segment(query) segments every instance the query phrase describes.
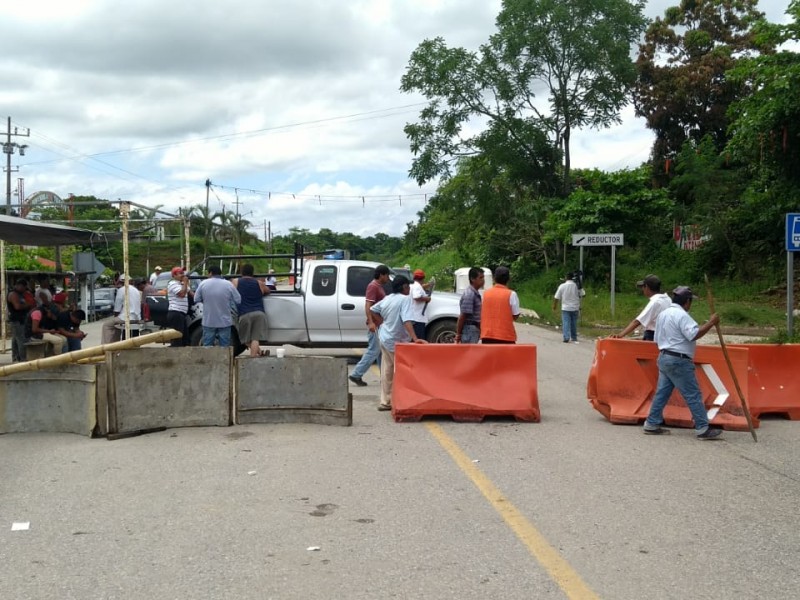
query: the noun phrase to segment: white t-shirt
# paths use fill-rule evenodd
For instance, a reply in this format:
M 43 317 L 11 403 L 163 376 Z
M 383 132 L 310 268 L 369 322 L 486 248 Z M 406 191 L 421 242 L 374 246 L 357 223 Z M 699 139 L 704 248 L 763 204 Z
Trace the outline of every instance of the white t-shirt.
M 564 311 L 576 311 L 580 310 L 580 300 L 583 295 L 585 295 L 585 290 L 579 289 L 573 280 L 567 280 L 559 286 L 554 296 L 555 299 L 560 300 L 562 305 L 561 308 Z
M 417 300 L 428 296 L 419 280 L 415 281 L 411 284 L 410 291 L 410 295 L 412 299 L 412 308 L 413 320 L 417 322 L 428 323 L 428 316 L 422 313 L 427 303 L 423 301 Z
M 129 285 L 128 289 L 129 301 L 129 306 L 130 320 L 141 321 L 141 294 L 136 287 Z M 119 316 L 119 318 L 124 320 L 125 316 L 124 311 L 124 305 L 125 287 L 121 285 L 116 294 L 113 312 Z
M 168 294 L 168 311 L 176 311 L 184 313 L 188 313 L 188 294 L 181 298 L 177 295 L 183 290 L 183 283 L 173 279 L 168 284 L 167 290 Z
M 656 319 L 661 312 L 672 304 L 672 301 L 668 295 L 664 293 L 659 293 L 651 296 L 648 303 L 636 319 L 646 331 L 655 331 Z

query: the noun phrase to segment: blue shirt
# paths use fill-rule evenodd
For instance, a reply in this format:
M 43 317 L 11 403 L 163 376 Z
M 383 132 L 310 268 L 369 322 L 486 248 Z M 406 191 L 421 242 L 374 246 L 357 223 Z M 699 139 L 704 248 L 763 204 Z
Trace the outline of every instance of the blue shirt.
M 472 321 L 477 324 L 481 323 L 482 299 L 478 291 L 477 292 L 471 284 L 465 290 L 460 299 L 460 313 L 467 315 L 467 322 Z
M 668 350 L 694 357 L 696 346 L 694 339 L 698 335 L 699 327 L 696 322 L 682 306 L 673 303 L 659 314 L 656 321 L 655 334 L 654 338 L 659 350 Z
M 221 328 L 233 326 L 232 309 L 241 302 L 241 296 L 232 283 L 219 276 L 213 276 L 210 278 L 202 281 L 195 292 L 195 302 L 203 303 L 202 326 L 207 327 Z
M 410 342 L 412 338 L 404 326 L 404 322 L 413 322 L 414 318 L 413 311 L 413 301 L 410 295 L 405 295 L 398 293 L 393 293 L 369 308 L 384 319 L 378 331 L 380 343 L 389 352 L 395 352 L 395 342 Z

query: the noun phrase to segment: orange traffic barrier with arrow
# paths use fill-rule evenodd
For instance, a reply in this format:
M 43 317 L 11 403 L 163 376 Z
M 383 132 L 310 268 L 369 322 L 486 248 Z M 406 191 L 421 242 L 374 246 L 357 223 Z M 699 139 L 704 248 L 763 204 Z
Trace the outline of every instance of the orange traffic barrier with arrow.
M 537 378 L 537 348 L 533 344 L 398 344 L 396 348 L 394 381 L 392 396 L 392 413 L 395 421 L 418 421 L 424 416 L 447 415 L 458 421 L 480 421 L 486 416 L 503 415 L 512 416 L 520 421 L 540 421 Z
M 607 338 L 598 341 L 587 385 L 587 395 L 593 407 L 613 423 L 626 424 L 642 424 L 647 416 L 656 388 L 658 377 L 658 347 L 652 342 Z M 713 424 L 729 430 L 748 431 L 749 427 L 741 405 L 735 397 L 735 385 L 721 348 L 717 346 L 698 345 L 694 359 L 698 381 L 710 419 Z M 675 427 L 693 427 L 691 415 L 677 388 L 673 393 L 664 411 L 665 424 Z M 748 349 L 736 346 L 728 346 L 731 365 L 748 400 Z M 753 418 L 754 427 L 758 426 L 758 420 Z

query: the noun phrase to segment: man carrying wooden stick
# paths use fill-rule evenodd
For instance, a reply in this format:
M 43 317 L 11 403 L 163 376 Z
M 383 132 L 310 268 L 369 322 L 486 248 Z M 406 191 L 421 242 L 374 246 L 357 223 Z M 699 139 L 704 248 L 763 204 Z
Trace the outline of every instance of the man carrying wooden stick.
M 689 287 L 681 286 L 673 291 L 672 304 L 660 313 L 656 321 L 655 341 L 659 349 L 658 365 L 659 375 L 656 391 L 643 430 L 645 434 L 652 435 L 670 434 L 670 430 L 663 427 L 663 411 L 675 387 L 679 390 L 692 414 L 697 438 L 701 440 L 709 440 L 719 438 L 721 430 L 710 425 L 695 371 L 693 359 L 696 348 L 696 341 L 701 338 L 719 322 L 719 317 L 715 312 L 704 325 L 699 326 L 689 314 L 693 299 L 697 298 Z

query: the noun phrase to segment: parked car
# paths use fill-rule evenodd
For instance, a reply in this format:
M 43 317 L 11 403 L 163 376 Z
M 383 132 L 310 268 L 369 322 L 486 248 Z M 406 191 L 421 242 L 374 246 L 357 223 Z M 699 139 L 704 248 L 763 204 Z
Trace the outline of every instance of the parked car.
M 110 287 L 108 288 L 98 288 L 93 291 L 93 295 L 94 301 L 92 302 L 91 298 L 88 306 L 90 314 L 94 314 L 95 319 L 103 318 L 111 315 L 113 312 L 114 303 L 116 295 L 116 288 Z

